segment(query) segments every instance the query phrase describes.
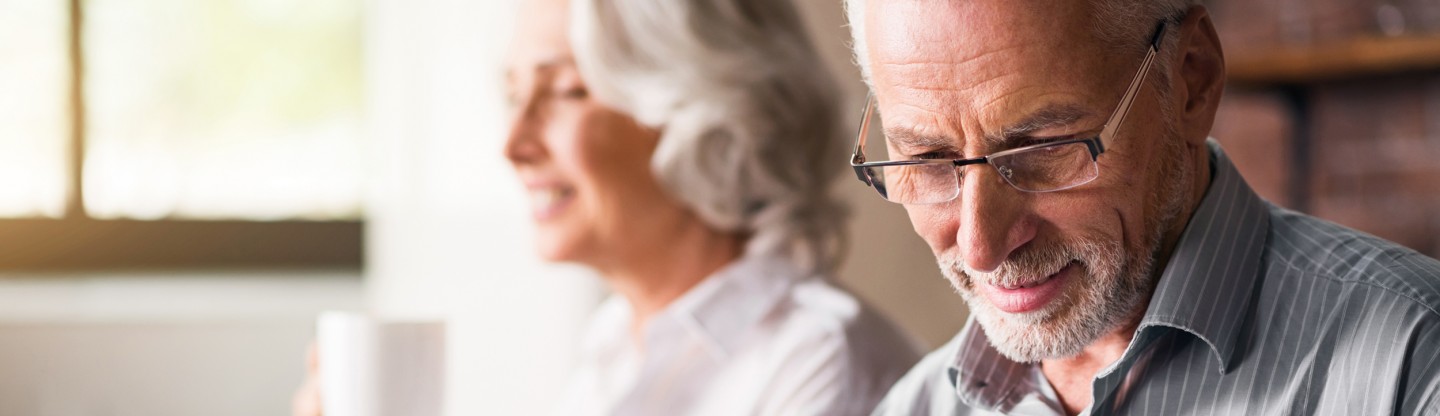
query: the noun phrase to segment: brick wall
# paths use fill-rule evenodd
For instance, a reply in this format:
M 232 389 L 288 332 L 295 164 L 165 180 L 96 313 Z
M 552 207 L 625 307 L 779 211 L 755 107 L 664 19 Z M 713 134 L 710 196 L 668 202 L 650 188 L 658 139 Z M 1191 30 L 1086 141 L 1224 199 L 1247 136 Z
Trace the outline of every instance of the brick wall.
M 1333 42 L 1368 36 L 1390 36 L 1440 33 L 1440 0 L 1208 0 L 1207 4 L 1222 41 L 1228 47 L 1266 47 L 1278 45 L 1292 46 Z
M 1401 77 L 1320 85 L 1314 89 L 1314 107 L 1312 153 L 1312 176 L 1308 182 L 1312 194 L 1311 213 L 1382 236 L 1434 256 L 1440 254 L 1440 217 L 1435 214 L 1440 211 L 1440 125 L 1440 76 L 1433 75 Z
M 1266 199 L 1406 245 L 1431 256 L 1440 257 L 1440 151 L 1440 70 L 1402 73 L 1382 73 L 1323 82 L 1242 89 L 1232 86 L 1223 99 L 1212 134 L 1223 144 L 1251 185 Z M 1440 33 L 1440 0 L 1213 0 L 1208 2 L 1227 55 L 1262 52 L 1269 48 L 1320 45 L 1364 37 L 1405 36 L 1434 36 Z M 1295 108 L 1308 108 L 1308 121 L 1295 118 Z M 1309 129 L 1308 137 L 1298 140 L 1293 136 L 1297 128 Z
M 1227 91 L 1222 100 L 1211 135 L 1219 141 L 1246 180 L 1263 198 L 1282 206 L 1294 206 L 1291 200 L 1291 179 L 1294 166 L 1290 142 L 1293 129 L 1283 97 L 1278 94 L 1252 91 Z

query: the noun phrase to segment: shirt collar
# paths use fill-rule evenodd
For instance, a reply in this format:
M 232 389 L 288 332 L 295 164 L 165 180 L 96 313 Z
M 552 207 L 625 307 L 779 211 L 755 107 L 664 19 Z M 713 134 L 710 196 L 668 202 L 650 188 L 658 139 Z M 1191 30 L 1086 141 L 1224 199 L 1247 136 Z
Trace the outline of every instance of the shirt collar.
M 1176 328 L 1201 338 L 1212 348 L 1222 373 L 1228 371 L 1235 354 L 1238 330 L 1248 315 L 1248 307 L 1261 267 L 1260 258 L 1268 233 L 1268 210 L 1264 202 L 1250 189 L 1218 144 L 1211 139 L 1208 144 L 1211 159 L 1212 175 L 1210 186 L 1183 233 L 1161 277 L 1139 330 L 1152 332 L 1157 327 Z M 1033 365 L 1012 361 L 995 350 L 981 326 L 972 318 L 957 337 L 957 352 L 948 374 L 959 398 L 969 406 L 1007 413 L 1028 394 L 1039 391 L 1038 381 L 1033 376 Z
M 792 262 L 780 256 L 761 254 L 746 254 L 707 277 L 669 305 L 647 324 L 644 351 L 655 351 L 678 342 L 688 342 L 700 345 L 713 358 L 721 360 L 731 355 L 745 339 L 751 329 L 789 292 L 789 288 L 805 276 Z M 583 346 L 593 358 L 600 359 L 614 354 L 631 342 L 628 332 L 632 311 L 628 302 L 618 296 L 613 296 L 598 308 Z
M 1217 142 L 1211 140 L 1207 142 L 1210 149 L 1213 177 L 1205 197 L 1192 216 L 1163 273 L 1140 326 L 1141 331 L 1160 326 L 1178 329 L 1189 333 L 1206 342 L 1218 360 L 1218 369 L 1224 375 L 1234 364 L 1238 333 L 1250 312 L 1250 304 L 1262 270 L 1262 256 L 1269 232 L 1269 212 L 1266 203 L 1248 186 Z
M 781 257 L 771 255 L 747 254 L 714 274 L 674 303 L 662 314 L 663 318 L 682 328 L 695 340 L 706 346 L 717 360 L 728 357 L 745 339 L 751 329 L 789 292 L 789 288 L 801 277 L 801 272 L 789 261 Z
M 1001 354 L 991 344 L 982 327 L 971 317 L 957 338 L 957 353 L 947 375 L 960 400 L 968 406 L 1005 414 L 1011 411 L 1027 393 L 1038 391 L 1037 379 L 1030 376 L 1034 365 L 1015 362 Z

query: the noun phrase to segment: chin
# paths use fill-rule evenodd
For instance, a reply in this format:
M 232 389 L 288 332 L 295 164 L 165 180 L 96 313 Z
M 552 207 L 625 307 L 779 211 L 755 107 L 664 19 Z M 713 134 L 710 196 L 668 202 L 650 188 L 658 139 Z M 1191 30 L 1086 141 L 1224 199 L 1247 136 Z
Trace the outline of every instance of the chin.
M 550 249 L 542 246 L 537 248 L 537 253 L 541 260 L 548 262 L 565 262 L 566 258 L 562 252 Z
M 591 264 L 588 260 L 595 257 L 593 245 L 585 243 L 586 239 L 572 233 L 568 233 L 563 230 L 547 230 L 542 227 L 537 233 L 535 246 L 536 252 L 541 259 L 548 262 Z
M 541 259 L 550 262 L 569 262 L 575 260 L 575 250 L 570 245 L 557 241 L 546 241 L 547 239 L 542 237 L 535 247 L 537 253 Z

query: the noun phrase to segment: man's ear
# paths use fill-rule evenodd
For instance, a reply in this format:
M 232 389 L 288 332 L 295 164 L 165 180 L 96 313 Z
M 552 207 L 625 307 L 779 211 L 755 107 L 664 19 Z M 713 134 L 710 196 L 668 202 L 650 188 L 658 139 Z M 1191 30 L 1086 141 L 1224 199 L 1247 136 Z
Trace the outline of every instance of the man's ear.
M 1181 110 L 1178 114 L 1181 130 L 1186 140 L 1202 146 L 1209 134 L 1225 85 L 1226 75 L 1224 58 L 1221 44 L 1208 11 L 1204 6 L 1193 6 L 1179 26 L 1178 61 L 1173 70 L 1179 74 L 1172 74 L 1172 87 L 1176 108 Z

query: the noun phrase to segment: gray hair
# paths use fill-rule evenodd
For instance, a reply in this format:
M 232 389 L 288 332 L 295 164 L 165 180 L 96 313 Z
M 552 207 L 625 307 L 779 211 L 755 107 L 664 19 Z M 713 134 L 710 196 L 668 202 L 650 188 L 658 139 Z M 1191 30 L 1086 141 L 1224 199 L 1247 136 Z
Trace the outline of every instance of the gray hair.
M 1202 4 L 1202 0 L 1092 0 L 1095 4 L 1094 14 L 1090 17 L 1093 21 L 1097 37 L 1115 51 L 1133 51 L 1144 46 L 1157 21 L 1164 19 L 1176 19 L 1191 7 Z M 865 82 L 873 88 L 865 32 L 865 10 L 867 0 L 844 0 L 852 38 L 852 46 L 855 62 L 859 67 Z M 1174 53 L 1174 46 L 1178 40 L 1175 36 L 1167 36 L 1161 54 Z M 1162 74 L 1168 74 L 1170 59 L 1156 59 Z M 1169 30 L 1176 30 L 1172 24 Z M 1162 82 L 1167 78 L 1162 76 Z
M 834 270 L 843 248 L 845 208 L 830 192 L 830 183 L 843 168 L 846 148 L 841 140 L 840 89 L 811 44 L 799 13 L 788 0 L 572 0 L 571 38 L 576 64 L 596 99 L 662 132 L 650 166 L 663 187 L 714 228 L 748 235 L 748 252 L 773 252 L 786 255 L 807 271 L 822 273 Z

